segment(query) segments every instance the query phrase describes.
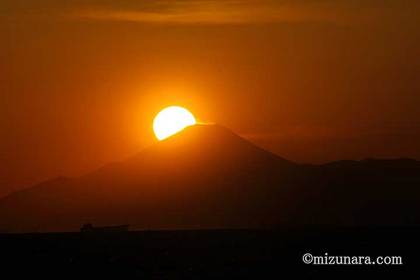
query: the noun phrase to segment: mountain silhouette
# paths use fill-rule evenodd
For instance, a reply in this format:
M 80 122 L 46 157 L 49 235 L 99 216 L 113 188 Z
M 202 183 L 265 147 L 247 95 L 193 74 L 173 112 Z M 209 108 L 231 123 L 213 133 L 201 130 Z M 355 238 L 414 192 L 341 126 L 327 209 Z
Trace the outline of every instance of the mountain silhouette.
M 298 226 L 311 224 L 328 225 L 384 225 L 415 224 L 420 221 L 419 207 L 420 193 L 420 162 L 408 159 L 384 160 L 345 161 L 321 165 L 306 165 L 293 163 L 258 147 L 220 125 L 194 125 L 175 135 L 153 145 L 125 161 L 109 164 L 89 174 L 76 178 L 60 177 L 12 194 L 0 199 L 0 228 L 12 231 L 74 231 L 87 222 L 100 225 L 127 224 L 136 229 L 252 228 L 269 228 L 284 225 Z

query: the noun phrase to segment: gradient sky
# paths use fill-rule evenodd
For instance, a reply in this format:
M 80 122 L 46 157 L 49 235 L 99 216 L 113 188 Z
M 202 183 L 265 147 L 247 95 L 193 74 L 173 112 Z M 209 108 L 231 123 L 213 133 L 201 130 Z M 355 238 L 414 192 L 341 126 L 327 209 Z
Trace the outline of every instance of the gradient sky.
M 340 159 L 360 159 L 368 157 L 420 157 L 420 34 L 418 14 L 420 1 L 353 0 L 217 1 L 161 1 L 110 1 L 2 0 L 0 4 L 0 195 L 58 175 L 78 176 L 111 161 L 122 160 L 155 141 L 151 126 L 154 115 L 163 107 L 174 104 L 186 106 L 202 121 L 219 123 L 258 144 L 290 160 L 317 163 Z

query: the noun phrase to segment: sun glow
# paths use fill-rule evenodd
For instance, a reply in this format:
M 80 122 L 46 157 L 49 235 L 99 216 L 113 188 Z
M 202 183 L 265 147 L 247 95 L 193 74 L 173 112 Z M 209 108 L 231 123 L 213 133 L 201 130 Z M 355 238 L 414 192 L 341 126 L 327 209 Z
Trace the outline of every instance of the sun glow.
M 153 129 L 156 136 L 158 140 L 162 140 L 171 136 L 177 133 L 182 130 L 186 127 L 196 124 L 195 117 L 189 111 L 182 107 L 176 106 L 171 106 L 164 109 L 158 113 L 153 122 Z

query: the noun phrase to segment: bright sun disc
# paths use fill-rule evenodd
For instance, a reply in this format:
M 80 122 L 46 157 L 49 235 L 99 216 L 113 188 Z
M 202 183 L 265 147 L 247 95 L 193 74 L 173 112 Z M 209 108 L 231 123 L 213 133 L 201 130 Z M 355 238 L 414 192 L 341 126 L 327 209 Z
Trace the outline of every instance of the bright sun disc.
M 189 111 L 184 108 L 177 106 L 171 106 L 164 109 L 158 113 L 153 122 L 153 129 L 157 139 L 162 140 L 182 130 L 186 127 L 196 124 L 195 118 Z

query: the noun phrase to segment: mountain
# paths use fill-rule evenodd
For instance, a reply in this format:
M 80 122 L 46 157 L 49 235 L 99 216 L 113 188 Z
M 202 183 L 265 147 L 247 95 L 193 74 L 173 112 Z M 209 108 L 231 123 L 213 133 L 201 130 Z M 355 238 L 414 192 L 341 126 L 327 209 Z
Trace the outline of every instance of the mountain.
M 219 125 L 194 125 L 163 141 L 157 143 L 125 161 L 110 164 L 79 178 L 57 178 L 7 196 L 0 200 L 0 229 L 11 231 L 75 231 L 83 224 L 88 222 L 100 225 L 128 224 L 137 229 L 222 228 L 256 228 L 286 225 L 327 224 L 331 225 L 388 224 L 419 223 L 420 162 L 412 160 L 386 160 L 342 161 L 319 166 L 311 165 L 301 165 L 291 162 L 258 147 Z
M 387 226 L 416 226 L 420 224 L 420 162 L 412 159 L 398 159 L 390 160 L 366 159 L 359 161 L 339 161 L 315 167 L 309 176 L 311 183 L 305 186 L 306 190 L 312 189 L 306 196 L 305 208 L 296 219 L 303 224 L 313 223 L 317 224 L 370 226 L 374 225 Z M 306 214 L 307 209 L 311 209 L 311 215 Z

